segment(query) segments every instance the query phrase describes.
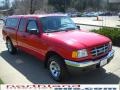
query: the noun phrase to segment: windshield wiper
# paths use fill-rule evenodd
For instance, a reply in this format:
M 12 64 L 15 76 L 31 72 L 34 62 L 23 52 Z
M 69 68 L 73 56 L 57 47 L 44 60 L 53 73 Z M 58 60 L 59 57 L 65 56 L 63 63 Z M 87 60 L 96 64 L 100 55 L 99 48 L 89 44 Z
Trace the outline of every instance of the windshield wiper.
M 59 28 L 60 31 L 67 31 L 72 30 L 76 30 L 76 28 L 69 27 L 67 28 Z
M 46 29 L 44 32 L 48 33 L 53 32 L 59 32 L 58 28 L 57 30 L 51 29 Z
M 49 29 L 45 30 L 45 33 L 56 32 L 65 31 L 76 30 L 76 28 L 68 27 L 70 28 L 60 28 L 55 30 L 53 29 Z
M 64 28 L 67 30 L 75 30 L 77 28 Z

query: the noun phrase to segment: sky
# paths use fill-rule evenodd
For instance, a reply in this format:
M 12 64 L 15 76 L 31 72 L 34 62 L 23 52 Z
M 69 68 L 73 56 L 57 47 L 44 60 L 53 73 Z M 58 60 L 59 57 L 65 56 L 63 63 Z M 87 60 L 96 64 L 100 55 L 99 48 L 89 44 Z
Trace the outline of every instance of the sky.
M 0 6 L 3 6 L 5 1 L 6 0 L 0 0 Z M 10 1 L 10 5 L 11 7 L 11 3 L 15 0 L 9 0 Z

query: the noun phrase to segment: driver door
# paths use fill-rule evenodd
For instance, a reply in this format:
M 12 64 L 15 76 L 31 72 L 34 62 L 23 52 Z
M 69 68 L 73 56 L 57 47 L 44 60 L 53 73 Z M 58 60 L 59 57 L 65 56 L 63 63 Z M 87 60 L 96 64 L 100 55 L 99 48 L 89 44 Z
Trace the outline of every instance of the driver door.
M 38 24 L 36 19 L 35 18 L 33 19 L 29 19 L 27 23 L 26 31 L 24 35 L 24 46 L 23 46 L 27 52 L 35 56 L 42 58 L 43 56 L 42 54 L 44 46 L 43 44 L 45 42 L 43 41 L 41 36 L 39 32 L 40 32 L 39 29 Z M 32 31 L 35 30 L 37 31 Z M 35 32 L 37 33 L 32 33 Z

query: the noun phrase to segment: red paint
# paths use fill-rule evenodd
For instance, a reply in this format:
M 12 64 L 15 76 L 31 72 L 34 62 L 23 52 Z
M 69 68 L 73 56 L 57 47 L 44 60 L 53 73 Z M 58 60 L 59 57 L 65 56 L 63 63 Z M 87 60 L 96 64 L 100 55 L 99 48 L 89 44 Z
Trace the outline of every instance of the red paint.
M 43 17 L 52 16 L 57 16 L 57 14 L 53 14 L 55 15 L 29 15 L 11 16 L 7 18 L 10 18 L 15 17 L 21 19 L 21 17 L 24 17 L 26 20 L 26 24 L 27 26 L 27 22 L 28 18 L 35 18 L 39 27 L 40 33 L 37 35 L 31 34 L 27 32 L 26 31 L 26 26 L 23 33 L 18 31 L 18 26 L 15 28 L 4 27 L 3 30 L 3 36 L 5 40 L 7 36 L 8 37 L 9 37 L 14 45 L 16 47 L 39 58 L 41 59 L 39 60 L 45 60 L 45 55 L 46 57 L 47 52 L 51 51 L 55 52 L 61 56 L 62 57 L 69 60 L 78 61 L 83 61 L 87 59 L 92 59 L 91 55 L 89 53 L 92 48 L 99 46 L 103 44 L 109 43 L 111 40 L 108 38 L 104 36 L 89 32 L 85 32 L 80 30 L 64 31 L 59 32 L 45 33 L 43 32 L 42 27 L 39 21 L 39 18 Z M 76 50 L 80 50 L 81 49 L 87 49 L 89 55 L 88 56 L 88 57 L 76 59 L 74 58 L 72 58 L 72 51 Z

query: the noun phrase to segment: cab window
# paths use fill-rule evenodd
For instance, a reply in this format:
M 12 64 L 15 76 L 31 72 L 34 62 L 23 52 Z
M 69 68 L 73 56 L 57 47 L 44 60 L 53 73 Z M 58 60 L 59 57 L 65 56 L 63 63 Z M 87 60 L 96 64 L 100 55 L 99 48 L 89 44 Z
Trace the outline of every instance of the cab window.
M 6 21 L 5 26 L 7 27 L 16 28 L 18 24 L 19 19 L 17 18 L 8 18 Z
M 25 30 L 26 22 L 27 21 L 23 18 L 21 18 L 19 26 L 19 31 L 22 32 Z
M 31 30 L 37 30 L 38 32 L 38 27 L 36 21 L 34 20 L 29 20 L 28 23 L 27 28 L 27 32 L 29 32 Z

